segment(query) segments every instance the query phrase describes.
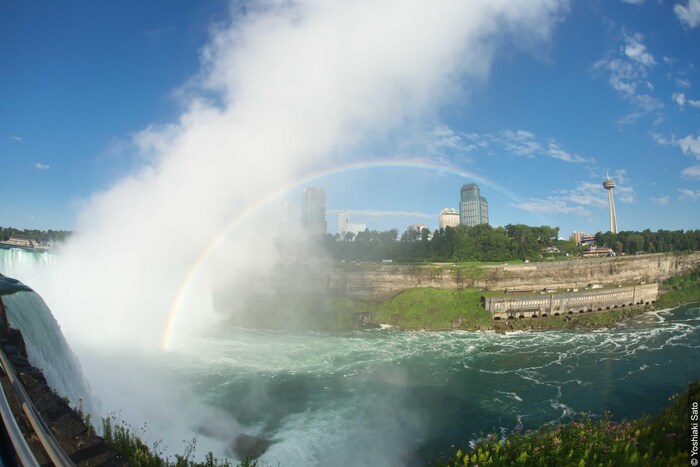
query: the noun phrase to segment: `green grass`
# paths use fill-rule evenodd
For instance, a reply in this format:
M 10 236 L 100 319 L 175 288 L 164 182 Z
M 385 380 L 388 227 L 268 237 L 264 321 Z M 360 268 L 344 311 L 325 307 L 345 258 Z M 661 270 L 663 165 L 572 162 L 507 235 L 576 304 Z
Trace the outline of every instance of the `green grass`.
M 511 435 L 502 439 L 496 434 L 488 434 L 471 450 L 459 450 L 447 460 L 437 462 L 443 466 L 483 466 L 487 465 L 506 466 L 655 466 L 661 467 L 689 465 L 690 455 L 688 438 L 690 434 L 690 401 L 700 401 L 700 381 L 695 381 L 682 393 L 672 397 L 670 406 L 653 418 L 647 416 L 633 420 L 614 421 L 608 413 L 600 420 L 584 414 L 576 421 L 566 425 L 547 425 L 536 431 Z
M 675 307 L 686 303 L 690 303 L 700 301 L 700 268 L 698 268 L 689 274 L 672 277 L 668 279 L 661 284 L 662 293 L 656 303 L 654 308 L 662 309 Z
M 447 330 L 455 328 L 466 329 L 477 329 L 490 326 L 492 322 L 490 315 L 481 306 L 481 293 L 474 289 L 464 289 L 458 290 L 426 288 L 416 288 L 403 291 L 394 297 L 379 304 L 372 314 L 372 321 L 376 323 L 389 324 L 407 330 L 427 329 L 432 330 Z
M 196 449 L 196 437 L 186 443 L 183 454 L 175 456 L 174 460 L 163 456 L 164 447 L 161 441 L 156 441 L 149 447 L 140 437 L 149 434 L 145 426 L 139 434 L 123 421 L 119 421 L 114 415 L 103 419 L 103 437 L 106 443 L 114 449 L 127 460 L 128 464 L 135 467 L 233 467 L 228 460 L 215 458 L 211 451 L 207 453 L 203 462 L 198 462 L 193 459 Z M 236 467 L 258 467 L 258 462 L 245 459 Z

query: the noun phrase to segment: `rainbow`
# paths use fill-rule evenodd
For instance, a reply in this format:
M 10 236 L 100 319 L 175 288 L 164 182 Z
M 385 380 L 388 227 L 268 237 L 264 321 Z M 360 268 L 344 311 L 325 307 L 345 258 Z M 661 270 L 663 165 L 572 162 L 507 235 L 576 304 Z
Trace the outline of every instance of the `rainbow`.
M 506 188 L 492 181 L 451 165 L 418 159 L 387 159 L 357 162 L 314 172 L 280 187 L 268 193 L 248 206 L 235 218 L 227 223 L 224 228 L 213 236 L 196 258 L 177 291 L 170 307 L 167 317 L 161 345 L 162 349 L 166 351 L 170 350 L 173 337 L 175 333 L 178 315 L 188 290 L 205 262 L 227 236 L 230 231 L 247 219 L 258 210 L 280 196 L 292 190 L 326 177 L 345 173 L 384 168 L 413 169 L 457 176 L 468 179 L 495 190 L 503 194 L 512 200 L 518 202 L 519 198 Z

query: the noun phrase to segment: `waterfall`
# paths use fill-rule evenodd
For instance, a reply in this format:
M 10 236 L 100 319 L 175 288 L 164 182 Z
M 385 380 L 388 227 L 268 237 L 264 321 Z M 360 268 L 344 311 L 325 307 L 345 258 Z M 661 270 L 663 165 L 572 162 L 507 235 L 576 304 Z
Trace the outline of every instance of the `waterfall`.
M 83 375 L 77 358 L 70 348 L 62 333 L 59 325 L 41 296 L 20 283 L 15 289 L 19 291 L 1 296 L 9 318 L 10 326 L 20 330 L 25 342 L 29 362 L 42 371 L 52 389 L 60 396 L 66 396 L 70 401 L 72 406 L 78 407 L 78 401 L 82 400 L 83 410 L 96 415 L 100 413 L 97 409 L 88 384 Z M 7 266 L 14 262 L 44 263 L 48 259 L 46 254 L 37 255 L 30 252 L 0 250 L 0 272 L 5 273 L 9 272 Z

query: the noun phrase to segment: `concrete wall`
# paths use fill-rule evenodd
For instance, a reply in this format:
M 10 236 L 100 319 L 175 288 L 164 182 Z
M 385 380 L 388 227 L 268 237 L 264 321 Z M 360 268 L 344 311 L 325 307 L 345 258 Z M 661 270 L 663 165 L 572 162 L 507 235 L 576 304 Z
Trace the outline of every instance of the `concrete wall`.
M 535 294 L 484 298 L 484 308 L 492 314 L 495 319 L 503 319 L 521 317 L 556 316 L 562 314 L 604 310 L 653 303 L 658 297 L 658 283 L 653 283 L 633 286 L 572 293 L 546 294 Z
M 478 267 L 464 267 L 447 264 L 412 266 L 384 264 L 364 265 L 324 272 L 325 276 L 317 278 L 317 283 L 326 285 L 327 290 L 358 298 L 386 298 L 408 288 L 425 287 L 455 289 L 470 287 L 485 290 L 501 290 L 538 291 L 545 287 L 558 288 L 583 288 L 590 283 L 609 285 L 661 281 L 669 277 L 689 272 L 700 265 L 700 251 L 689 254 L 656 254 L 610 258 L 577 259 L 573 260 L 512 265 L 498 265 Z

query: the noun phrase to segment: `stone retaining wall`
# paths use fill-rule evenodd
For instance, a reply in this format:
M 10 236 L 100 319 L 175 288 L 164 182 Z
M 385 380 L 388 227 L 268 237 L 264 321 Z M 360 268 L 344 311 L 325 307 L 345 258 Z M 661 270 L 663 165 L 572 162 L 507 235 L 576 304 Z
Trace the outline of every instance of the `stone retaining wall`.
M 658 297 L 658 284 L 654 283 L 633 286 L 572 293 L 536 294 L 496 297 L 484 297 L 484 308 L 491 313 L 494 319 L 503 319 L 525 317 L 539 317 L 598 311 L 654 303 Z

